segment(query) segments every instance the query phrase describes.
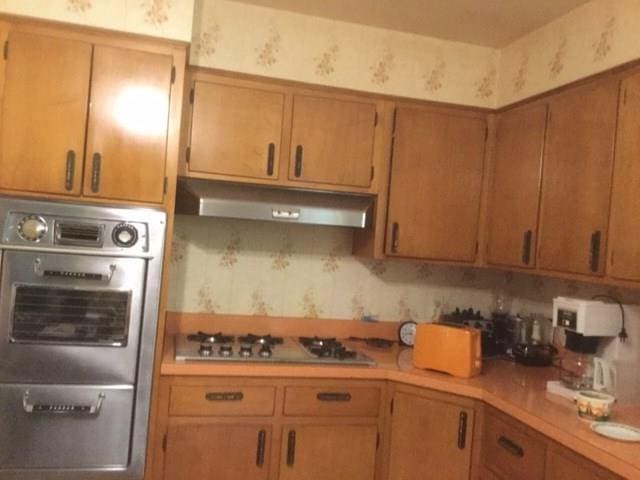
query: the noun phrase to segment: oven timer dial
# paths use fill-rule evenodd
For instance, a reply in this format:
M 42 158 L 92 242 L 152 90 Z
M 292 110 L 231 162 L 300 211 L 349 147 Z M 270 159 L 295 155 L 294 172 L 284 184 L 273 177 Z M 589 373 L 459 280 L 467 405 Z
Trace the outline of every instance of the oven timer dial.
M 47 222 L 41 217 L 37 215 L 30 215 L 22 218 L 17 225 L 17 231 L 21 238 L 27 241 L 36 242 L 40 241 L 44 237 L 48 230 Z
M 122 223 L 115 226 L 113 230 L 112 237 L 113 241 L 117 246 L 122 247 L 132 247 L 137 242 L 138 238 L 138 231 L 132 224 Z

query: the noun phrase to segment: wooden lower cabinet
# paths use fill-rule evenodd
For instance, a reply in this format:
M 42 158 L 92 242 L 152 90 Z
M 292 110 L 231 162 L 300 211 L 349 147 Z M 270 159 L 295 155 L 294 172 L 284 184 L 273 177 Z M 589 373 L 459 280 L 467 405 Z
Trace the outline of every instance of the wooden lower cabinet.
M 373 480 L 375 475 L 378 429 L 376 424 L 355 425 L 340 424 L 285 425 L 283 431 L 279 480 L 334 480 L 338 479 L 361 480 Z
M 163 479 L 168 480 L 201 479 L 214 478 L 218 480 L 261 480 L 269 478 L 269 474 L 272 428 L 270 424 L 256 425 L 241 423 L 234 424 L 216 423 L 207 423 L 196 421 L 169 425 L 166 440 L 165 470 Z
M 393 396 L 393 406 L 390 422 L 390 442 L 387 480 L 421 480 L 428 478 L 443 480 L 468 479 L 470 475 L 474 414 L 473 401 L 451 395 L 419 389 L 396 390 Z

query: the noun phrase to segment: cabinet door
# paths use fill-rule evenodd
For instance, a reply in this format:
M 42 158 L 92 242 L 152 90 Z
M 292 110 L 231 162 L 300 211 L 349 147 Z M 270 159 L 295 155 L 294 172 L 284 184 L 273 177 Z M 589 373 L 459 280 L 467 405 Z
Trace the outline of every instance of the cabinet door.
M 564 448 L 557 446 L 549 448 L 546 458 L 545 480 L 612 480 L 621 478 L 591 462 Z
M 489 208 L 488 260 L 492 264 L 533 268 L 535 265 L 535 248 L 537 229 L 543 149 L 547 114 L 547 104 L 537 104 L 499 114 L 497 121 L 497 129 L 493 183 Z
M 159 203 L 163 201 L 167 135 L 172 63 L 171 56 L 104 46 L 94 46 L 90 107 L 87 138 L 87 151 L 83 195 L 112 199 Z
M 167 435 L 164 473 L 164 480 L 204 479 L 229 480 L 262 480 L 268 478 L 270 453 L 271 427 L 263 425 L 223 424 L 204 424 L 186 423 L 169 426 Z
M 188 167 L 191 172 L 207 173 L 266 179 L 278 179 L 284 103 L 284 94 L 276 92 L 204 82 L 195 82 L 189 160 Z
M 561 95 L 551 100 L 543 172 L 539 235 L 538 266 L 543 269 L 581 274 L 602 275 L 606 245 L 618 97 L 618 82 L 613 79 L 588 85 Z
M 609 275 L 616 278 L 640 281 L 640 244 L 637 240 L 640 236 L 640 194 L 640 142 L 640 73 L 623 80 L 617 133 L 615 167 L 613 179 L 609 240 L 609 265 L 607 269 Z
M 406 108 L 397 109 L 391 177 L 386 250 L 387 254 L 406 257 L 472 262 L 476 259 L 480 200 L 482 184 L 486 130 L 485 119 L 466 117 L 459 114 L 438 113 Z
M 279 480 L 334 480 L 338 479 L 361 480 L 373 480 L 375 472 L 375 462 L 377 438 L 377 427 L 373 425 L 302 425 L 285 427 L 283 433 L 282 456 Z
M 92 48 L 92 44 L 19 32 L 11 32 L 9 38 L 2 120 L 0 171 L 0 187 L 13 190 L 72 195 L 78 195 L 80 191 L 89 87 Z
M 453 404 L 403 393 L 395 393 L 391 427 L 391 442 L 389 464 L 389 480 L 423 480 L 426 474 L 429 478 L 446 480 L 469 479 L 471 460 L 471 447 L 474 416 L 472 410 Z
M 292 135 L 291 140 L 291 160 L 289 174 L 290 180 L 358 187 L 367 187 L 371 185 L 373 150 L 375 129 L 376 107 L 374 103 L 364 103 L 299 95 L 295 95 L 293 102 Z

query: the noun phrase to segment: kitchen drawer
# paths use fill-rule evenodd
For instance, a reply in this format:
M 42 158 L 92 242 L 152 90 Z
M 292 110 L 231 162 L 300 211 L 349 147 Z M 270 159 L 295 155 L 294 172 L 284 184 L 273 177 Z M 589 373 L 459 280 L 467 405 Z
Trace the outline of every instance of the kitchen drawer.
M 354 387 L 330 385 L 326 386 L 314 386 L 286 387 L 285 391 L 284 414 L 288 416 L 364 416 L 373 417 L 378 416 L 381 391 L 376 387 Z
M 545 473 L 545 459 L 546 445 L 543 440 L 528 434 L 525 426 L 488 413 L 485 419 L 483 446 L 483 460 L 486 467 L 505 479 L 534 480 L 543 480 Z
M 232 386 L 180 386 L 171 387 L 169 415 L 174 416 L 213 416 L 246 415 L 268 416 L 274 414 L 275 392 L 275 387 Z

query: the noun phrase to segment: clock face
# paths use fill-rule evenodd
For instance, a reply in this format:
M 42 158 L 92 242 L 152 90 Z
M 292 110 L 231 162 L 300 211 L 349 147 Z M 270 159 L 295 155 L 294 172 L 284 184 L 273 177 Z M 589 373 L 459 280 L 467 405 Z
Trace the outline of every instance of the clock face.
M 414 346 L 416 327 L 416 322 L 412 321 L 408 321 L 400 324 L 398 331 L 399 340 L 402 345 L 409 346 Z

